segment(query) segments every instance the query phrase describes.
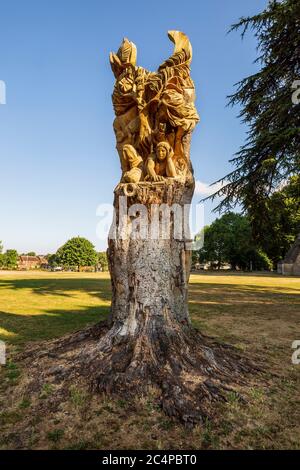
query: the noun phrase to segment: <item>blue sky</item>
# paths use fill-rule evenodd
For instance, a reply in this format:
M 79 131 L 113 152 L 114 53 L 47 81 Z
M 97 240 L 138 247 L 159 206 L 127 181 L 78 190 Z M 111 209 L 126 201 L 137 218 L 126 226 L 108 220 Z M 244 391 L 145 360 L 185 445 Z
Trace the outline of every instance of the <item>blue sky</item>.
M 231 170 L 228 161 L 243 142 L 246 130 L 236 117 L 239 109 L 226 107 L 226 96 L 234 90 L 233 84 L 255 71 L 256 43 L 251 33 L 242 41 L 238 33 L 225 34 L 230 25 L 240 17 L 255 14 L 266 6 L 267 0 L 172 0 L 142 2 L 138 1 L 62 0 L 11 0 L 1 3 L 0 54 L 0 79 L 6 83 L 6 105 L 0 105 L 0 151 L 1 173 L 0 236 L 5 248 L 15 248 L 20 252 L 35 251 L 39 253 L 55 252 L 70 236 L 82 235 L 90 239 L 98 249 L 104 249 L 107 243 L 98 239 L 96 233 L 97 222 L 96 209 L 99 204 L 112 202 L 113 190 L 120 177 L 120 168 L 112 126 L 114 116 L 111 103 L 111 96 L 114 80 L 108 61 L 109 52 L 117 50 L 124 35 L 136 43 L 138 50 L 138 64 L 154 71 L 172 52 L 172 45 L 167 36 L 167 31 L 172 29 L 184 31 L 190 38 L 193 48 L 192 76 L 196 85 L 197 105 L 201 121 L 194 131 L 191 156 L 198 185 L 195 200 L 199 200 L 206 186 Z M 205 222 L 209 223 L 217 216 L 211 212 L 212 203 L 205 203 Z

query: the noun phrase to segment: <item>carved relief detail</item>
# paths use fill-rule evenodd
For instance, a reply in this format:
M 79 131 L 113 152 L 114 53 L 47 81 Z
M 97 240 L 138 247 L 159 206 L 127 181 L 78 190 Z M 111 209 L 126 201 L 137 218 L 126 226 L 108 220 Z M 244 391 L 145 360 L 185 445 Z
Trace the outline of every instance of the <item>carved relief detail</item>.
M 116 137 L 116 146 L 120 157 L 122 172 L 121 182 L 131 184 L 158 182 L 176 178 L 185 178 L 191 170 L 190 157 L 190 135 L 199 119 L 194 103 L 195 97 L 194 84 L 190 76 L 190 65 L 192 57 L 192 49 L 188 38 L 184 33 L 177 31 L 169 31 L 168 35 L 175 46 L 173 55 L 160 66 L 157 72 L 151 72 L 141 67 L 136 66 L 137 49 L 134 44 L 125 37 L 117 53 L 110 53 L 110 59 L 111 67 L 116 79 L 112 99 L 116 117 L 113 125 Z

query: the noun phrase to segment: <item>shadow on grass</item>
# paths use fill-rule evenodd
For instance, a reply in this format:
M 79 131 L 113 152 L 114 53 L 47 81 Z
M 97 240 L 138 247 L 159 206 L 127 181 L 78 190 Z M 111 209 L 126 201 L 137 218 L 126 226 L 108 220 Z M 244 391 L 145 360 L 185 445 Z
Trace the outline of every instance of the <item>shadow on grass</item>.
M 265 319 L 271 319 L 279 316 L 283 318 L 295 314 L 299 321 L 300 303 L 300 291 L 294 288 L 281 288 L 277 286 L 265 286 L 241 284 L 209 283 L 193 282 L 189 287 L 189 301 L 191 314 L 197 316 L 217 315 L 221 313 L 227 313 L 233 316 L 238 315 L 246 321 L 248 317 L 255 316 L 265 317 Z
M 28 304 L 28 314 L 11 313 L 5 312 L 5 302 L 0 313 L 0 339 L 6 341 L 14 343 L 21 343 L 53 338 L 84 327 L 85 325 L 105 319 L 109 312 L 109 303 L 111 299 L 111 292 L 110 279 L 92 278 L 71 278 L 8 279 L 0 280 L 0 294 L 2 289 L 20 296 L 20 302 L 22 309 Z M 219 317 L 221 326 L 223 314 L 248 322 L 251 327 L 251 322 L 258 318 L 266 321 L 278 318 L 299 324 L 300 296 L 295 288 L 275 286 L 265 286 L 257 284 L 234 284 L 218 282 L 196 282 L 192 280 L 189 289 L 189 306 L 192 319 L 195 326 L 202 326 L 202 322 Z M 39 313 L 30 313 L 30 308 L 31 297 L 35 295 L 44 297 Z M 61 296 L 61 306 L 57 307 L 57 299 L 54 300 L 52 309 L 52 296 Z M 89 296 L 93 297 L 93 306 L 89 305 Z M 81 292 L 85 297 L 82 302 L 78 298 Z M 67 304 L 64 310 L 64 300 Z M 74 308 L 72 305 L 74 296 Z M 107 304 L 101 305 L 101 301 Z
M 268 286 L 252 284 L 244 284 L 218 283 L 197 282 L 193 281 L 189 286 L 189 291 L 190 295 L 198 295 L 200 300 L 201 295 L 208 299 L 211 299 L 215 297 L 219 300 L 221 300 L 224 294 L 228 297 L 232 297 L 232 299 L 238 298 L 251 299 L 256 298 L 258 302 L 267 300 L 284 301 L 288 300 L 300 302 L 300 290 L 295 287 Z
M 214 336 L 220 341 L 244 348 L 249 345 L 261 353 L 267 348 L 271 349 L 275 356 L 278 356 L 276 348 L 279 343 L 285 350 L 285 355 L 289 354 L 288 349 L 300 330 L 300 291 L 294 288 L 290 289 L 276 286 L 268 286 L 205 282 L 193 282 L 189 287 L 189 310 L 193 325 L 209 336 Z
M 19 315 L 12 313 L 8 313 L 0 311 L 0 340 L 6 341 L 10 343 L 25 343 L 31 341 L 46 340 L 62 336 L 67 333 L 81 329 L 89 324 L 96 323 L 107 318 L 109 311 L 109 307 L 87 307 L 80 310 L 50 310 L 38 315 Z
M 102 300 L 111 300 L 111 286 L 110 279 L 86 278 L 53 278 L 55 279 L 47 278 L 45 279 L 41 278 L 39 279 L 0 279 L 0 289 L 4 288 L 16 290 L 25 289 L 30 289 L 33 293 L 46 296 L 51 295 L 67 297 L 72 297 L 75 291 L 78 292 L 83 292 L 98 297 Z
M 100 279 L 86 278 L 76 279 L 72 278 L 62 279 L 28 279 L 0 280 L 0 294 L 4 296 L 1 289 L 13 293 L 15 302 L 18 294 L 17 302 L 21 305 L 22 312 L 28 305 L 28 313 L 15 313 L 0 311 L 0 340 L 18 344 L 35 341 L 51 339 L 82 328 L 89 324 L 98 322 L 107 318 L 110 308 L 109 303 L 111 295 L 110 279 Z M 31 299 L 36 295 L 45 297 L 38 313 L 30 313 L 31 307 Z M 61 296 L 61 308 L 57 308 L 57 299 L 54 300 L 53 308 L 51 308 L 52 296 Z M 89 295 L 99 300 L 99 304 L 93 300 L 93 305 L 88 304 Z M 2 305 L 2 310 L 5 310 L 5 296 Z M 74 306 L 71 304 L 74 296 Z M 67 306 L 63 309 L 65 301 Z M 82 294 L 82 302 L 79 295 Z

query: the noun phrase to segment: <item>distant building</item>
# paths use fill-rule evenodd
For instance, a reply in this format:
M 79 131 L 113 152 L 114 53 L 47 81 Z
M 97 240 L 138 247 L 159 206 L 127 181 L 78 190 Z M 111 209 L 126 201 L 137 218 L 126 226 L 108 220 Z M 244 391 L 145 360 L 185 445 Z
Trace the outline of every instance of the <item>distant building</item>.
M 196 262 L 194 265 L 194 269 L 197 270 L 205 270 L 209 269 L 209 264 L 207 263 L 202 263 Z
M 48 268 L 48 263 L 47 259 L 43 256 L 35 256 L 21 255 L 20 257 L 19 255 L 18 265 L 18 269 L 21 270 L 26 270 L 44 268 Z
M 300 275 L 300 234 L 299 234 L 296 239 L 294 243 L 289 250 L 286 255 L 284 259 L 278 263 L 277 268 L 278 273 L 285 275 Z
M 208 270 L 217 269 L 218 262 L 214 261 L 216 262 L 210 262 L 202 263 L 196 262 L 193 267 L 194 270 Z M 220 270 L 229 270 L 231 269 L 231 265 L 227 263 L 222 263 L 220 267 Z

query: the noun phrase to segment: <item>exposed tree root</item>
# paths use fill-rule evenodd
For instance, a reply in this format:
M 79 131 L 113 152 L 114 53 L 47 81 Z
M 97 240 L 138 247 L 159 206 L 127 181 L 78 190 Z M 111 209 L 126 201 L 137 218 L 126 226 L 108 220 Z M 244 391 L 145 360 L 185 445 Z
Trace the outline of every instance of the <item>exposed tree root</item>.
M 138 396 L 145 396 L 149 389 L 155 389 L 158 402 L 167 415 L 171 416 L 191 426 L 213 416 L 215 403 L 226 400 L 227 391 L 236 391 L 242 386 L 246 386 L 250 376 L 258 369 L 246 359 L 241 357 L 234 348 L 216 343 L 189 326 L 178 324 L 162 328 L 159 324 L 145 322 L 134 336 L 124 334 L 115 324 L 110 330 L 106 323 L 101 323 L 81 331 L 47 343 L 44 350 L 34 347 L 29 349 L 20 356 L 28 374 L 26 381 L 23 385 L 28 393 L 39 392 L 45 383 L 53 383 L 58 385 L 58 394 L 62 399 L 71 385 L 83 380 L 95 394 L 101 392 L 130 400 Z

